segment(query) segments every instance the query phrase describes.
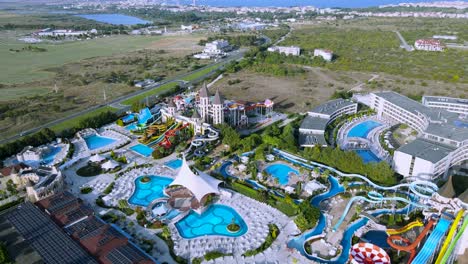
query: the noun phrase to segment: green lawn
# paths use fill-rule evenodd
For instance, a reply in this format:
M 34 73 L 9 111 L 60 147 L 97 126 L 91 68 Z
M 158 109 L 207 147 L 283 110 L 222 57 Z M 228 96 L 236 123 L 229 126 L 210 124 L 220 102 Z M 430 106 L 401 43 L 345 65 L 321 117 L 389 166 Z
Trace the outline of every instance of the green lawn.
M 154 95 L 165 92 L 176 87 L 177 83 L 175 82 L 171 82 L 160 86 L 160 87 L 154 89 L 136 96 L 128 99 L 122 102 L 122 104 L 127 105 L 131 105 L 136 102 L 138 102 L 146 98 L 146 97 Z
M 109 56 L 121 53 L 144 48 L 153 42 L 163 38 L 159 36 L 113 36 L 111 37 L 102 38 L 91 40 L 79 41 L 57 44 L 38 44 L 35 46 L 47 49 L 47 52 L 36 52 L 28 51 L 14 52 L 9 49 L 20 49 L 28 45 L 19 43 L 13 39 L 0 37 L 0 74 L 0 83 L 21 83 L 28 82 L 49 77 L 54 74 L 45 70 L 54 67 L 92 57 Z
M 81 116 L 71 119 L 50 127 L 55 133 L 59 133 L 64 130 L 67 129 L 71 128 L 77 124 L 83 119 L 98 115 L 98 114 L 109 111 L 115 111 L 116 109 L 112 107 L 108 106 L 107 106 L 100 108 Z
M 198 79 L 206 74 L 207 74 L 216 69 L 220 67 L 219 64 L 218 64 L 211 66 L 197 72 L 187 76 L 183 78 L 183 80 L 188 81 L 193 81 Z

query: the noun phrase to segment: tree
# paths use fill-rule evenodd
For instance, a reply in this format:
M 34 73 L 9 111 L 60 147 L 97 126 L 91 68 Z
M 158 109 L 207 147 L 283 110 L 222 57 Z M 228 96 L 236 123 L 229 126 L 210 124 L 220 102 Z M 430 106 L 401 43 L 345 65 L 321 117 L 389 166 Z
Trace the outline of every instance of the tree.
M 123 125 L 124 127 L 124 121 L 123 123 L 122 119 L 118 119 L 116 122 L 117 125 L 122 127 Z
M 239 135 L 233 128 L 226 124 L 223 124 L 221 127 L 221 134 L 223 138 L 222 141 L 223 144 L 230 146 L 231 149 L 233 150 L 237 148 L 239 144 L 240 140 L 240 136 Z
M 168 226 L 164 226 L 162 229 L 161 236 L 166 240 L 168 240 L 170 238 L 171 234 L 169 229 Z

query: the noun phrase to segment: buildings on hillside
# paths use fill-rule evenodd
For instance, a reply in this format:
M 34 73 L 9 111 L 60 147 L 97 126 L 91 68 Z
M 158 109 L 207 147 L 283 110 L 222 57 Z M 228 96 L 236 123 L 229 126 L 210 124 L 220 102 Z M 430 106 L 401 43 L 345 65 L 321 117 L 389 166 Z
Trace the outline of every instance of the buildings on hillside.
M 301 147 L 328 146 L 325 137 L 325 130 L 327 126 L 337 118 L 344 115 L 348 115 L 356 113 L 357 111 L 358 104 L 349 100 L 340 99 L 332 100 L 318 106 L 308 112 L 299 129 L 299 143 Z
M 442 51 L 444 50 L 444 46 L 439 40 L 435 39 L 418 39 L 420 40 L 416 40 L 414 45 L 416 50 L 429 51 Z
M 281 54 L 296 56 L 299 56 L 301 51 L 300 47 L 294 46 L 273 46 L 266 49 L 270 52 L 277 52 Z
M 314 57 L 322 57 L 324 60 L 329 62 L 333 60 L 333 51 L 325 49 L 315 49 L 314 52 Z
M 417 131 L 418 135 L 417 139 L 407 144 L 402 146 L 395 151 L 393 159 L 393 166 L 396 172 L 404 176 L 410 176 L 419 177 L 427 179 L 433 179 L 447 172 L 449 168 L 462 162 L 468 159 L 468 121 L 463 119 L 456 113 L 447 111 L 442 108 L 432 108 L 394 92 L 379 92 L 371 94 L 371 98 L 370 107 L 376 111 L 377 116 L 395 124 L 402 123 L 407 125 Z
M 44 29 L 34 33 L 33 35 L 40 37 L 49 37 L 68 36 L 75 37 L 93 34 L 97 34 L 98 33 L 96 29 L 93 29 L 89 31 L 76 31 L 68 29 L 53 29 L 47 28 L 45 29 Z
M 451 97 L 437 96 L 423 96 L 422 100 L 422 104 L 428 107 L 434 108 L 437 109 L 443 109 L 447 111 L 456 113 L 468 116 L 468 99 L 455 98 Z

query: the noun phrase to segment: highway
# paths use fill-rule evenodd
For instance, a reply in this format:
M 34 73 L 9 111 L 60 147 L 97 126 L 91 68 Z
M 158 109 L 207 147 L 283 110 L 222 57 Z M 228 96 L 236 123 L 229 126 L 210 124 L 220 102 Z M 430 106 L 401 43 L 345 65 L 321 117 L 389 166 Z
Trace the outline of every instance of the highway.
M 63 122 L 80 116 L 105 107 L 116 105 L 122 105 L 121 103 L 126 100 L 130 98 L 134 97 L 152 90 L 156 89 L 165 84 L 176 81 L 180 82 L 184 78 L 195 73 L 205 70 L 207 68 L 217 65 L 219 66 L 199 78 L 199 79 L 207 77 L 218 69 L 231 62 L 242 58 L 246 50 L 235 50 L 226 57 L 216 62 L 191 72 L 186 73 L 154 84 L 145 88 L 123 96 L 114 99 L 103 105 L 97 105 L 62 118 L 52 121 L 31 129 L 22 132 L 13 136 L 6 138 L 0 140 L 0 144 L 4 144 L 11 141 L 21 138 L 23 136 L 35 133 L 39 131 L 44 128 L 51 127 L 58 124 Z

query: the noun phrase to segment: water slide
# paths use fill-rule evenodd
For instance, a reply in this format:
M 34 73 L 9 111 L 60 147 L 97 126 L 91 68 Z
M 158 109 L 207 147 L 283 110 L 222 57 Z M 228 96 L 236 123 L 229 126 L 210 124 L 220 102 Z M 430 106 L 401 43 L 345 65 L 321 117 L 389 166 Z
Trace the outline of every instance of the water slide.
M 363 196 L 356 196 L 350 199 L 343 213 L 338 221 L 335 225 L 333 229 L 335 231 L 340 227 L 352 205 L 354 202 L 359 200 L 374 204 L 381 203 L 385 201 L 398 201 L 403 202 L 414 207 L 427 208 L 427 206 L 423 204 L 411 201 L 411 200 L 401 197 L 397 196 L 389 197 L 385 197 L 381 194 L 374 191 L 370 191 L 369 193 L 368 191 L 368 198 Z
M 204 146 L 205 142 L 209 142 L 218 140 L 219 138 L 219 132 L 215 129 L 212 127 L 210 126 L 206 128 L 209 132 L 207 136 L 207 137 L 202 138 L 196 137 L 192 140 L 190 147 L 186 150 L 186 153 L 189 153 L 192 149 L 192 147 L 194 147 L 196 152 Z
M 161 142 L 165 137 L 166 132 L 170 130 L 176 128 L 174 127 L 178 126 L 178 123 L 176 123 L 174 124 L 160 136 L 155 140 L 147 144 L 147 146 L 151 147 L 152 146 L 153 146 Z
M 435 264 L 440 264 L 442 261 L 442 259 L 446 252 L 452 239 L 454 236 L 460 222 L 465 212 L 465 210 L 463 209 L 458 212 L 456 217 L 452 224 L 452 225 L 449 232 L 436 260 Z
M 466 228 L 468 224 L 468 217 L 465 217 L 462 225 L 460 229 L 460 230 L 455 237 L 450 243 L 450 244 L 441 261 L 442 264 L 445 264 L 448 260 L 452 254 L 453 250 L 455 249 L 455 247 L 465 231 Z
M 431 261 L 431 258 L 436 251 L 438 246 L 448 229 L 451 223 L 451 220 L 441 217 L 438 223 L 427 240 L 426 241 L 421 249 L 412 263 L 417 264 L 423 263 L 427 263 Z
M 414 228 L 415 227 L 419 227 L 423 226 L 423 222 L 422 222 L 419 220 L 412 222 L 403 227 L 396 229 L 387 229 L 386 231 L 388 235 L 395 235 L 399 234 L 404 233 Z
M 420 244 L 421 242 L 426 236 L 435 224 L 437 222 L 433 219 L 430 219 L 423 230 L 414 241 L 412 244 L 408 239 L 407 239 L 397 235 L 393 235 L 388 237 L 387 239 L 387 243 L 393 248 L 399 251 L 403 251 L 410 252 L 410 256 L 407 263 L 411 263 L 414 258 L 416 254 L 416 249 Z M 400 241 L 399 245 L 393 241 Z M 402 242 L 406 244 L 404 246 L 400 244 Z

